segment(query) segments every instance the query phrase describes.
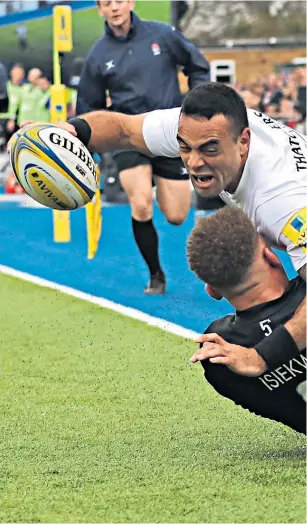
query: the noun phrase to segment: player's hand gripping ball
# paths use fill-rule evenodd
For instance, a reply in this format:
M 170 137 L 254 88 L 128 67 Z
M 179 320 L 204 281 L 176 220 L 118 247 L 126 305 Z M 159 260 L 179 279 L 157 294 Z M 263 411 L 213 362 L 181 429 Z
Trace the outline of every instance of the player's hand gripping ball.
M 66 130 L 53 124 L 41 123 L 32 123 L 20 129 L 12 138 L 10 144 L 10 162 L 15 175 L 19 183 L 29 196 L 44 206 L 58 210 L 72 210 L 80 208 L 92 200 L 97 189 L 97 177 L 94 162 L 89 152 L 79 139 L 71 134 Z

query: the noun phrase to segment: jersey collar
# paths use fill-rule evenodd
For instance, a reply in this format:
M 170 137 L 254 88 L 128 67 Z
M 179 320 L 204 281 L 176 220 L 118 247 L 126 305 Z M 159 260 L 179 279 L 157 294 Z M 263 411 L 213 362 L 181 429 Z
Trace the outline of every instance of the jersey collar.
M 266 302 L 257 305 L 247 309 L 241 311 L 236 309 L 236 317 L 241 319 L 257 321 L 258 318 L 262 318 L 264 313 L 268 315 L 271 311 L 276 313 L 278 305 L 280 304 L 280 308 L 284 306 L 284 301 L 287 300 L 287 297 L 292 294 L 294 290 L 302 285 L 302 280 L 299 276 L 289 281 L 289 282 L 285 291 L 281 296 L 276 299 Z

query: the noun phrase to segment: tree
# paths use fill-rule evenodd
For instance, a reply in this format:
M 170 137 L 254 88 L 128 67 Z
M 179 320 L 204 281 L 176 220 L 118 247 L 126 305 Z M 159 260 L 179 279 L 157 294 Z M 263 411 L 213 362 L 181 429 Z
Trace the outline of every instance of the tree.
M 209 0 L 201 1 L 188 0 L 189 8 L 181 23 L 181 28 L 186 36 L 200 45 L 216 42 L 221 39 L 234 38 L 263 38 L 287 36 L 300 34 L 305 36 L 306 30 L 306 3 L 302 1 L 291 0 L 231 1 L 218 0 L 214 1 Z

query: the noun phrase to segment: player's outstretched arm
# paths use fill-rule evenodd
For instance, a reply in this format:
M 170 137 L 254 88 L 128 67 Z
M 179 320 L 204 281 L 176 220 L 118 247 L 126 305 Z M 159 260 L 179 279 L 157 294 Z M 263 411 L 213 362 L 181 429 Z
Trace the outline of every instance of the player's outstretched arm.
M 148 155 L 170 157 L 174 158 L 180 156 L 179 146 L 177 140 L 178 126 L 181 108 L 173 108 L 171 109 L 158 110 L 139 115 L 126 115 L 119 113 L 104 111 L 100 111 L 88 113 L 70 121 L 77 130 L 77 135 L 85 145 L 89 145 L 89 149 L 99 152 L 123 149 L 135 149 Z M 85 132 L 85 138 L 81 138 L 80 131 Z
M 80 117 L 71 119 L 70 122 L 75 128 L 79 137 L 91 151 L 100 153 L 120 149 L 136 149 L 148 155 L 152 154 L 146 145 L 143 135 L 143 123 L 146 114 L 136 115 L 127 115 L 119 113 L 107 111 L 95 111 L 80 116 Z M 80 134 L 78 127 L 80 118 L 89 125 L 89 142 L 87 143 Z
M 83 144 L 92 152 L 96 152 L 100 153 L 117 150 L 126 149 L 137 150 L 149 156 L 163 156 L 175 158 L 180 156 L 179 146 L 177 140 L 177 135 L 180 112 L 180 108 L 173 108 L 171 109 L 158 110 L 138 115 L 129 115 L 108 111 L 95 111 L 81 115 L 71 119 L 67 122 L 60 122 L 56 124 L 80 139 Z M 34 122 L 24 122 L 21 127 L 26 125 Z M 12 140 L 8 143 L 8 151 L 9 151 Z
M 56 124 L 61 128 L 65 129 L 73 135 L 78 137 L 91 152 L 96 152 L 100 153 L 123 149 L 135 149 L 147 155 L 152 155 L 145 142 L 143 135 L 143 124 L 146 114 L 136 115 L 127 115 L 120 113 L 105 111 L 95 111 L 70 119 L 68 123 L 62 121 Z M 33 121 L 26 121 L 21 124 L 22 128 L 30 124 L 36 123 Z M 14 134 L 7 146 L 7 151 L 9 152 Z

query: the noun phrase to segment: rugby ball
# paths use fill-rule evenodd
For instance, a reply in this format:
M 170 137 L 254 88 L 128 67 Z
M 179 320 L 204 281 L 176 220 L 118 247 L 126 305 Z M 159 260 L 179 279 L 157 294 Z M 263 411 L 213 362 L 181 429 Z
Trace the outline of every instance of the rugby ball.
M 89 152 L 82 142 L 67 131 L 53 124 L 39 123 L 34 123 L 21 128 L 13 137 L 10 152 L 10 160 L 13 171 L 19 183 L 28 195 L 44 206 L 58 210 L 72 210 L 80 208 L 92 200 L 97 189 L 97 176 L 94 162 Z

